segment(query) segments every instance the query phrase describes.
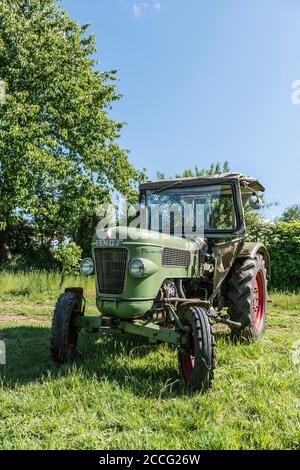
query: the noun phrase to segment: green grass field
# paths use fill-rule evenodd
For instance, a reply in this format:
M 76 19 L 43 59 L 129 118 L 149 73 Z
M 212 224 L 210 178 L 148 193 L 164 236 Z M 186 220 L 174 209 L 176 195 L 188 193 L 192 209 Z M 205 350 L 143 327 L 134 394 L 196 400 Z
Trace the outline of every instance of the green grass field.
M 0 273 L 0 339 L 6 342 L 7 364 L 0 367 L 0 449 L 232 449 L 300 449 L 300 366 L 293 365 L 291 351 L 293 342 L 300 339 L 300 295 L 272 293 L 270 297 L 268 329 L 262 342 L 246 345 L 231 345 L 227 329 L 217 328 L 217 368 L 213 388 L 206 394 L 189 394 L 178 375 L 176 351 L 166 346 L 153 347 L 136 338 L 102 336 L 81 334 L 79 345 L 80 356 L 75 365 L 60 367 L 49 361 L 49 331 L 53 305 L 58 294 L 59 276 L 35 273 L 24 275 Z M 79 277 L 67 279 L 66 285 L 83 285 L 87 296 L 88 312 L 95 315 L 93 279 L 85 280 Z

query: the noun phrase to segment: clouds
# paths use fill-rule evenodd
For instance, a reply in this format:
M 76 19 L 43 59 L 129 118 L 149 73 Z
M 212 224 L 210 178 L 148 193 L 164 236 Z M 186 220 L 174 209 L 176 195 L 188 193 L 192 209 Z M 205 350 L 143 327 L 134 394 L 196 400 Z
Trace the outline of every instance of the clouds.
M 147 11 L 155 11 L 157 14 L 161 9 L 161 3 L 158 1 L 156 1 L 151 3 L 149 2 L 141 2 L 135 3 L 132 7 L 132 11 L 135 18 L 138 18 Z

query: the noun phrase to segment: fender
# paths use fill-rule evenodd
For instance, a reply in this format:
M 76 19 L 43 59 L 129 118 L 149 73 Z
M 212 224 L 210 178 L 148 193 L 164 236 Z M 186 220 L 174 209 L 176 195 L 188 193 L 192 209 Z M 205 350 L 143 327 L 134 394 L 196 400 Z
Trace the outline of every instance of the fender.
M 258 242 L 247 242 L 245 243 L 244 243 L 238 256 L 238 258 L 255 258 L 256 254 L 262 254 L 263 257 L 265 262 L 265 266 L 267 271 L 267 276 L 269 280 L 271 273 L 271 266 L 270 257 L 269 253 L 267 249 L 262 243 Z

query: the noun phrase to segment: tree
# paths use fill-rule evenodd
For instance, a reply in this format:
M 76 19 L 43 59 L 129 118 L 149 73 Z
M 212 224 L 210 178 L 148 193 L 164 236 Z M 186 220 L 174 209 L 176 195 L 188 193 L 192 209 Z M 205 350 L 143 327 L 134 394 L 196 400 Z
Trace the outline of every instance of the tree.
M 295 204 L 289 207 L 285 210 L 280 218 L 281 221 L 288 222 L 293 222 L 300 221 L 300 204 Z
M 33 222 L 46 239 L 74 238 L 80 221 L 89 218 L 101 202 L 108 200 L 111 187 L 127 195 L 131 194 L 135 184 L 142 176 L 129 164 L 127 152 L 120 148 L 117 141 L 123 124 L 114 121 L 108 116 L 112 103 L 120 98 L 115 85 L 116 71 L 100 72 L 96 69 L 96 63 L 92 56 L 96 51 L 94 35 L 87 35 L 88 25 L 81 26 L 63 11 L 56 0 L 1 0 L 0 5 L 0 79 L 2 86 L 2 98 L 0 102 L 0 262 L 7 258 L 10 245 L 9 234 L 16 217 L 25 217 Z M 6 93 L 3 99 L 3 87 Z
M 57 247 L 53 251 L 53 256 L 54 260 L 58 262 L 60 266 L 61 270 L 61 276 L 59 288 L 61 290 L 63 286 L 65 275 L 74 272 L 78 271 L 80 266 L 79 261 L 82 255 L 82 249 L 73 242 L 64 241 Z
M 225 161 L 222 167 L 219 161 L 216 164 L 212 163 L 211 164 L 209 169 L 202 168 L 201 170 L 198 166 L 193 167 L 195 168 L 194 169 L 188 168 L 184 170 L 182 174 L 178 174 L 180 173 L 175 174 L 175 178 L 188 177 L 194 177 L 209 176 L 222 173 L 226 173 L 230 172 L 230 168 L 229 163 L 228 161 Z M 164 172 L 158 171 L 156 172 L 157 179 L 165 179 L 166 177 Z

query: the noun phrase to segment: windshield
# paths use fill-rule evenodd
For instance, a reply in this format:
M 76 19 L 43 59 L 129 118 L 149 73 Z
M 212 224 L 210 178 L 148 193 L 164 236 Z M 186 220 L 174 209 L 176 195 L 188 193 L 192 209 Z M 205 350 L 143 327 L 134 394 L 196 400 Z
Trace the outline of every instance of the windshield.
M 237 228 L 237 219 L 232 189 L 232 185 L 212 185 L 197 187 L 168 187 L 156 190 L 147 190 L 142 193 L 142 198 L 141 202 L 147 206 L 148 210 L 151 214 L 149 218 L 149 229 L 174 234 L 185 237 L 198 236 L 211 232 L 231 232 Z

